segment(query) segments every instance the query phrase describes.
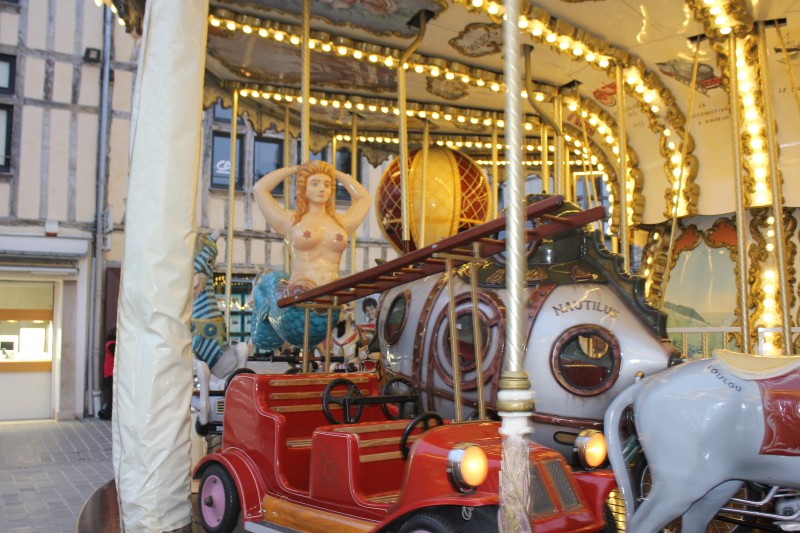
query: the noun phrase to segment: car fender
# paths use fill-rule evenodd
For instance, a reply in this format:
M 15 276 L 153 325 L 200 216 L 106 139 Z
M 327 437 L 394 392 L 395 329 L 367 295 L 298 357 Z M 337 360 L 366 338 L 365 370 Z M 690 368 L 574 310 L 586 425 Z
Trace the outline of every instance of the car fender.
M 598 519 L 604 519 L 604 507 L 611 491 L 616 487 L 616 483 L 613 471 L 608 468 L 603 470 L 585 471 L 581 472 L 577 471 L 573 472 L 574 477 L 579 486 L 582 493 L 588 502 L 594 502 L 594 507 L 593 511 Z
M 248 521 L 260 520 L 263 518 L 261 504 L 266 492 L 265 484 L 257 468 L 247 456 L 235 449 L 222 452 L 217 452 L 206 456 L 198 463 L 193 477 L 200 480 L 204 472 L 209 465 L 216 463 L 220 464 L 229 472 L 237 487 L 243 520 Z

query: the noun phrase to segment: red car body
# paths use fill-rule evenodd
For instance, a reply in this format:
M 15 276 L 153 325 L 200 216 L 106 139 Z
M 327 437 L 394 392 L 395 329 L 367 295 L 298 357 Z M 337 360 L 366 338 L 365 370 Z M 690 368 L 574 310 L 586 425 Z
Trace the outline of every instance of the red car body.
M 244 375 L 234 378 L 226 394 L 223 438 L 219 450 L 206 456 L 196 467 L 195 478 L 202 478 L 212 465 L 220 465 L 232 480 L 246 530 L 319 531 L 399 531 L 408 520 L 421 513 L 436 515 L 459 531 L 486 531 L 496 529 L 502 445 L 498 422 L 446 423 L 423 432 L 418 428 L 410 432 L 410 452 L 405 460 L 398 445 L 409 420 L 389 420 L 377 404 L 364 405 L 358 423 L 331 424 L 322 411 L 322 394 L 327 383 L 343 374 L 277 375 Z M 530 523 L 536 532 L 591 532 L 604 530 L 604 504 L 615 482 L 610 471 L 573 472 L 559 453 L 531 442 L 530 447 L 531 494 Z M 489 475 L 473 492 L 465 493 L 455 487 L 447 472 L 449 451 L 465 441 L 480 446 L 488 457 Z M 375 374 L 347 374 L 364 396 L 376 396 L 379 388 Z M 200 484 L 201 515 L 204 511 L 204 484 Z M 216 502 L 205 495 L 208 510 Z

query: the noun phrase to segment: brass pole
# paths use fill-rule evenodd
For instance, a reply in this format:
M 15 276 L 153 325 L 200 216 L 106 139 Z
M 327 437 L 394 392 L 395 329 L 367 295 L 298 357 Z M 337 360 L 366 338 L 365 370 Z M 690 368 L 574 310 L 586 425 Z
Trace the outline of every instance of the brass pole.
M 301 95 L 302 95 L 301 118 L 301 162 L 307 162 L 310 157 L 310 75 L 311 51 L 309 46 L 310 42 L 310 0 L 303 0 L 302 13 L 302 37 L 301 42 L 302 56 Z
M 452 374 L 453 382 L 454 406 L 455 412 L 454 420 L 458 422 L 463 420 L 463 410 L 461 394 L 461 365 L 458 350 L 457 328 L 456 324 L 457 320 L 456 313 L 455 300 L 454 273 L 452 267 L 452 259 L 448 257 L 445 260 L 449 296 L 448 301 L 448 310 L 450 341 L 451 360 L 453 370 Z
M 792 68 L 792 63 L 789 58 L 786 45 L 779 24 L 776 24 L 776 31 L 780 41 L 782 50 L 782 54 L 795 101 L 799 112 L 800 110 L 800 92 L 798 92 Z
M 492 128 L 492 146 L 491 150 L 492 164 L 492 187 L 491 191 L 492 199 L 492 218 L 497 218 L 499 213 L 499 179 L 498 144 L 498 129 L 497 122 L 495 121 Z
M 748 298 L 746 234 L 746 216 L 744 198 L 745 192 L 743 182 L 741 144 L 739 132 L 740 124 L 738 85 L 738 69 L 736 63 L 737 56 L 735 35 L 731 33 L 728 39 L 730 78 L 730 107 L 733 159 L 735 182 L 736 208 L 737 256 L 739 294 L 738 303 L 740 315 L 742 334 L 742 344 L 741 351 L 747 354 L 750 349 L 750 332 Z
M 423 120 L 423 136 L 421 154 L 421 166 L 420 170 L 421 190 L 420 194 L 421 214 L 419 241 L 416 248 L 422 248 L 427 244 L 426 239 L 427 198 L 427 169 L 430 139 L 429 134 L 430 124 L 428 120 Z
M 404 254 L 408 252 L 410 247 L 408 184 L 408 135 L 406 110 L 407 102 L 406 78 L 405 65 L 411 55 L 421 42 L 424 36 L 426 27 L 426 14 L 421 11 L 420 20 L 420 27 L 416 38 L 403 53 L 399 61 L 397 70 L 400 125 L 400 137 L 399 141 L 400 159 L 401 216 L 403 249 Z
M 563 110 L 561 100 L 561 96 L 557 95 L 554 99 L 554 120 L 558 127 L 555 131 L 554 175 L 554 193 L 562 195 L 566 201 L 570 199 L 565 185 L 566 181 L 564 175 L 564 141 L 563 132 L 559 134 L 561 130 L 563 118 Z
M 482 420 L 486 419 L 486 412 L 483 367 L 483 344 L 480 315 L 480 303 L 478 295 L 477 278 L 478 273 L 476 263 L 480 256 L 479 244 L 477 242 L 473 244 L 473 260 L 469 263 L 470 275 L 470 286 L 472 306 L 473 338 L 475 358 L 478 411 L 478 418 Z
M 357 136 L 358 132 L 358 115 L 355 113 L 352 114 L 351 133 L 351 176 L 358 181 L 358 165 L 359 161 L 358 148 L 358 140 Z M 356 273 L 356 254 L 357 230 L 353 233 L 350 245 L 351 247 L 351 274 Z
M 230 315 L 233 249 L 234 227 L 235 219 L 234 215 L 235 203 L 236 172 L 237 170 L 236 161 L 237 151 L 236 147 L 238 118 L 238 90 L 234 90 L 232 94 L 233 99 L 232 110 L 231 130 L 230 153 L 230 166 L 228 196 L 228 227 L 226 247 L 227 246 L 226 269 L 225 306 L 226 342 L 230 343 Z
M 284 133 L 283 156 L 283 166 L 291 166 L 291 142 L 292 140 L 290 132 L 290 111 L 289 106 L 284 106 Z M 291 256 L 291 251 L 287 240 L 284 240 L 284 270 L 288 273 L 290 272 Z M 284 209 L 288 210 L 290 206 L 289 200 L 290 196 L 290 180 L 288 176 L 284 180 L 284 194 L 283 203 Z
M 546 125 L 543 121 L 540 125 L 540 142 L 542 149 L 541 155 L 542 171 L 542 190 L 544 194 L 550 194 L 550 179 L 549 156 L 549 133 Z
M 309 346 L 310 340 L 310 329 L 308 326 L 310 322 L 310 306 L 304 306 L 305 325 L 303 335 L 303 352 L 302 357 L 301 370 L 304 374 L 309 372 L 310 362 Z
M 628 229 L 628 206 L 627 183 L 627 142 L 625 108 L 625 91 L 623 75 L 623 65 L 617 61 L 615 72 L 616 76 L 618 123 L 619 160 L 618 165 L 619 195 L 620 225 L 619 229 L 621 250 L 624 258 L 624 267 L 626 272 L 630 272 L 630 253 Z
M 774 110 L 770 77 L 767 59 L 765 27 L 763 22 L 756 22 L 758 37 L 758 49 L 765 106 L 765 116 L 770 165 L 770 171 L 777 256 L 781 302 L 781 317 L 783 336 L 784 355 L 792 354 L 791 320 L 789 296 L 790 286 L 786 271 L 786 259 L 784 234 L 782 187 L 777 164 L 778 156 L 778 150 L 776 136 Z
M 683 195 L 684 179 L 684 174 L 686 167 L 686 157 L 688 152 L 689 130 L 689 120 L 687 119 L 685 125 L 682 148 L 681 158 L 680 162 L 681 166 L 678 178 L 678 187 L 674 194 L 674 202 L 671 227 L 670 238 L 667 251 L 666 264 L 661 285 L 664 288 L 660 291 L 659 300 L 659 306 L 663 307 L 665 298 L 666 290 L 671 271 L 671 261 L 677 230 L 677 222 L 679 211 L 680 199 Z M 687 117 L 691 117 L 693 109 L 693 103 L 696 86 L 697 77 L 699 62 L 699 41 L 695 49 L 695 58 L 693 64 L 692 75 L 689 90 L 689 95 L 686 113 Z

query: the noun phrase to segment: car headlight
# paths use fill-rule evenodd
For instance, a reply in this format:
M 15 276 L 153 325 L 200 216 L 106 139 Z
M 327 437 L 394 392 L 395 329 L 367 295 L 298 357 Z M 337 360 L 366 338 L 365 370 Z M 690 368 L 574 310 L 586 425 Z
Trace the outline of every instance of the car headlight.
M 578 436 L 575 441 L 573 450 L 576 454 L 581 466 L 588 469 L 597 468 L 605 462 L 607 454 L 607 450 L 605 438 L 602 432 L 595 430 L 583 430 Z
M 447 472 L 451 482 L 456 489 L 464 493 L 472 492 L 486 479 L 488 472 L 488 460 L 486 454 L 482 448 L 477 445 L 470 443 L 462 443 L 455 446 L 448 454 Z

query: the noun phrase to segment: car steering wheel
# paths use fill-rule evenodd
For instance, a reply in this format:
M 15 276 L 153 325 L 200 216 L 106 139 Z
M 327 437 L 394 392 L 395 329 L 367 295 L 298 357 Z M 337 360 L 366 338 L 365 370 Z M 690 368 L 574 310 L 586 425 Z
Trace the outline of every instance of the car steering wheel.
M 418 396 L 412 400 L 408 400 L 396 402 L 387 402 L 381 403 L 381 409 L 388 420 L 409 419 L 415 417 L 419 412 Z M 417 392 L 413 385 L 408 379 L 401 377 L 393 377 L 385 383 L 381 391 L 381 396 L 410 395 L 417 396 Z
M 408 441 L 415 428 L 419 425 L 423 427 L 422 431 L 427 431 L 429 428 L 429 421 L 437 421 L 436 426 L 440 426 L 443 425 L 443 419 L 435 412 L 428 411 L 420 414 L 411 420 L 404 430 L 400 440 L 400 450 L 404 459 L 407 459 L 410 449 Z
M 361 404 L 353 406 L 350 405 L 350 400 L 354 398 L 358 398 L 362 396 L 357 386 L 350 380 L 343 378 L 338 378 L 331 381 L 324 390 L 322 397 L 322 406 L 324 414 L 328 421 L 333 424 L 348 423 L 356 423 L 360 418 L 363 408 Z M 335 404 L 341 406 L 343 410 L 343 415 L 341 420 L 337 419 L 330 408 L 328 404 Z M 334 395 L 333 390 L 342 385 L 346 388 L 342 393 Z

